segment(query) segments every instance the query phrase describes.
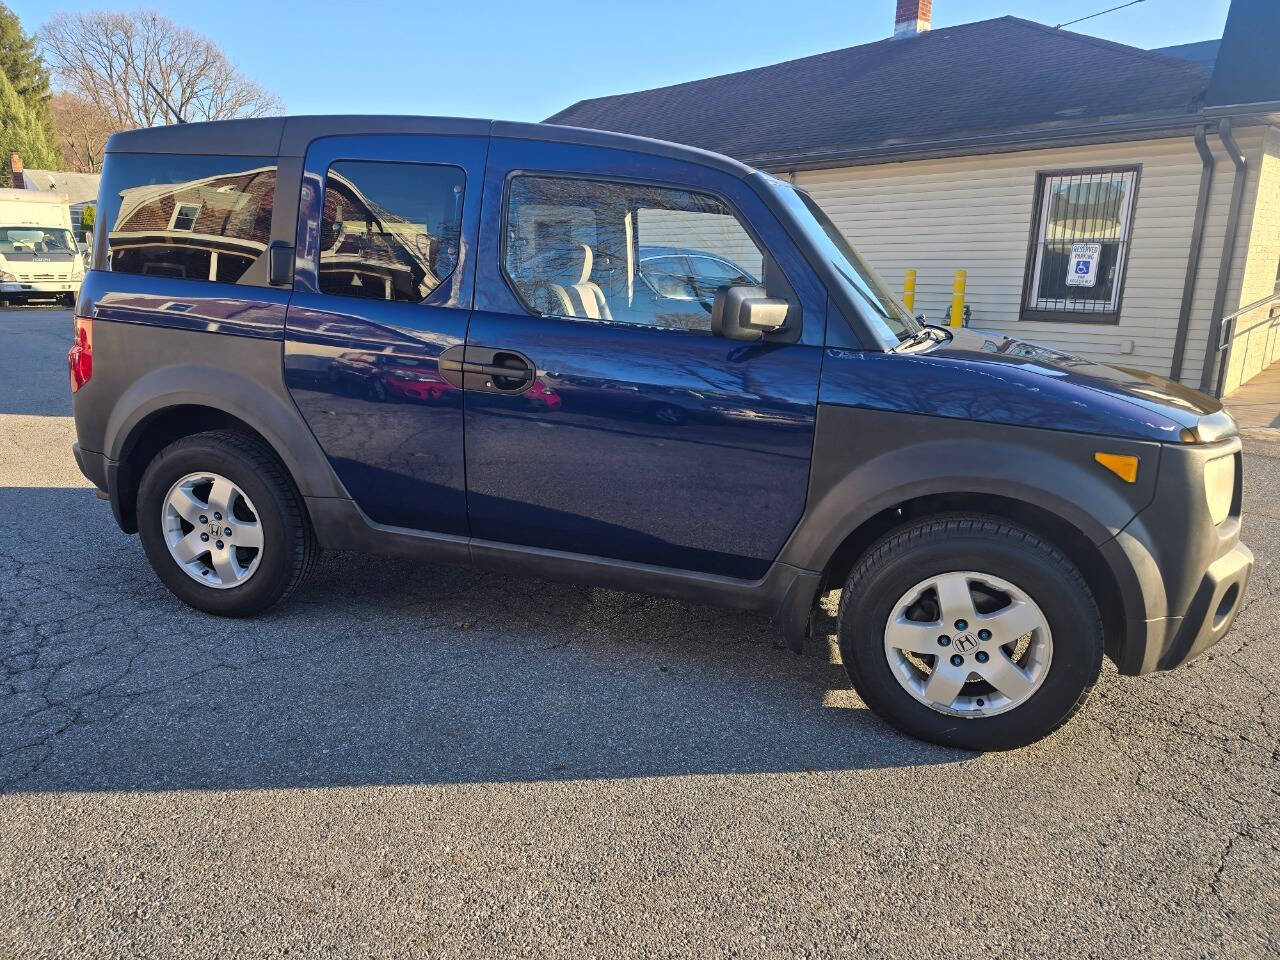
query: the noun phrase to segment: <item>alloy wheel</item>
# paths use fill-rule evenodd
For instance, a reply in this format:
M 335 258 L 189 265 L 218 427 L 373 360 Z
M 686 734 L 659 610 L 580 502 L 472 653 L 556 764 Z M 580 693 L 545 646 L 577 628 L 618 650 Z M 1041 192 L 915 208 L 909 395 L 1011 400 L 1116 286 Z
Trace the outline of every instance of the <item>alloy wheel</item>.
M 199 472 L 186 475 L 173 484 L 163 502 L 161 523 L 165 541 L 171 556 L 183 571 L 198 582 L 216 589 L 226 589 L 242 585 L 258 570 L 263 552 L 263 533 L 258 513 L 247 495 L 229 479 L 212 472 Z
M 970 718 L 1000 714 L 1021 706 L 1041 687 L 1049 671 L 1054 646 L 1046 615 L 1027 593 L 1012 583 L 994 575 L 971 571 L 954 571 L 924 579 L 903 594 L 892 609 L 884 629 L 884 652 L 896 680 L 913 698 L 937 712 Z

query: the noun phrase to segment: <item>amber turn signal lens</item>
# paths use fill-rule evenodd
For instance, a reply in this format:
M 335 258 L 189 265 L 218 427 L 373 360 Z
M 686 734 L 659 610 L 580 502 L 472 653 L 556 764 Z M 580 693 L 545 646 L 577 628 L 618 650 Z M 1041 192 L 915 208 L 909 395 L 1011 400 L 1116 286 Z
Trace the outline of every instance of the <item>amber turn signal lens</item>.
M 1131 455 L 1124 455 L 1101 452 L 1095 452 L 1095 460 L 1100 464 L 1127 483 L 1135 483 L 1138 471 L 1139 458 Z

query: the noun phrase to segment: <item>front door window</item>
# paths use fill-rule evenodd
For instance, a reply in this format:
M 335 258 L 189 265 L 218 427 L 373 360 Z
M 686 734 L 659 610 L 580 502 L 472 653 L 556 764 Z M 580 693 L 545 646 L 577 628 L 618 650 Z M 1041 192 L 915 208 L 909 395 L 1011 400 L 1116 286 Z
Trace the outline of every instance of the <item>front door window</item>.
M 508 278 L 527 310 L 537 315 L 624 323 L 675 330 L 709 332 L 715 292 L 722 286 L 735 283 L 756 284 L 763 271 L 763 253 L 732 211 L 719 198 L 692 191 L 656 186 L 567 178 L 519 176 L 510 183 L 502 262 Z

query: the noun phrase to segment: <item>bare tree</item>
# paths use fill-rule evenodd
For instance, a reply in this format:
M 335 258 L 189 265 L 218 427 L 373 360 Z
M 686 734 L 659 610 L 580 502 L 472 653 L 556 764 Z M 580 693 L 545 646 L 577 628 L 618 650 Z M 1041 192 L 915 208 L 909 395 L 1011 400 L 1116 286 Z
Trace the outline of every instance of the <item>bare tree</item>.
M 186 121 L 261 116 L 283 111 L 283 102 L 238 72 L 213 41 L 149 9 L 130 12 L 93 12 L 60 14 L 45 24 L 40 33 L 41 46 L 60 87 L 92 107 L 112 129 L 129 129 L 173 122 L 170 113 L 151 87 L 157 88 Z
M 66 169 L 78 172 L 100 173 L 106 140 L 113 133 L 122 128 L 108 117 L 94 104 L 77 94 L 63 91 L 53 94 L 50 106 L 53 122 Z

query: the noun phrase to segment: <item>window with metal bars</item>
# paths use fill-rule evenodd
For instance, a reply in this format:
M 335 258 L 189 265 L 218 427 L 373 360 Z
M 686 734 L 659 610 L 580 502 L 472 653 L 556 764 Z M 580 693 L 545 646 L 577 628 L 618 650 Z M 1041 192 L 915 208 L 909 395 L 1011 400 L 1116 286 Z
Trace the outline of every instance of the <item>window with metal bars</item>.
M 1136 167 L 1040 173 L 1037 178 L 1035 216 L 1027 265 L 1022 320 L 1117 323 L 1132 226 L 1132 215 L 1139 171 Z

